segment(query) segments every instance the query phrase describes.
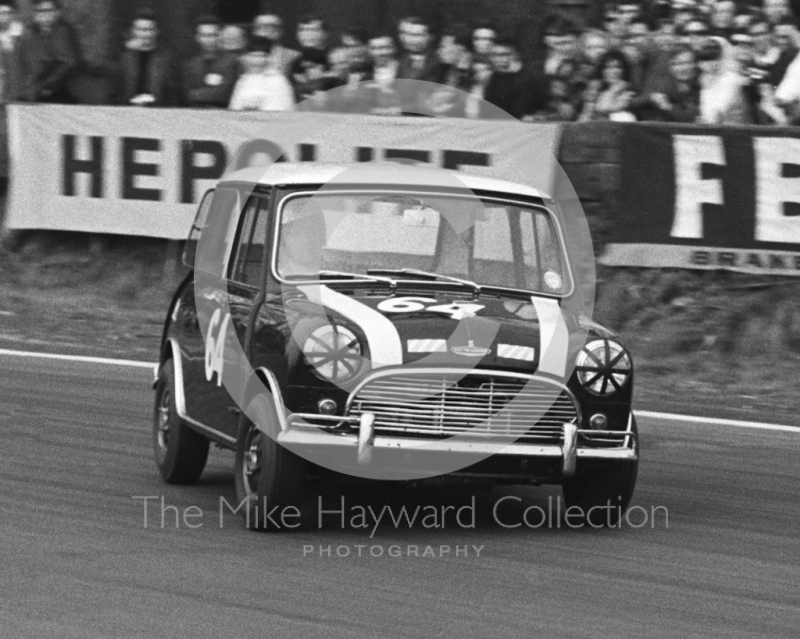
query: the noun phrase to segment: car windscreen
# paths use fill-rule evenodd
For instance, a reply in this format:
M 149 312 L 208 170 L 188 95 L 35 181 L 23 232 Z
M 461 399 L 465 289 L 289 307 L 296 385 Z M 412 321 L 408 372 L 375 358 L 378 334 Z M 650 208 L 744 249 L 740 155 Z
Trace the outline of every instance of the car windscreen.
M 544 207 L 471 196 L 428 194 L 330 193 L 318 192 L 313 194 L 290 194 L 281 201 L 277 228 L 275 269 L 280 278 L 289 281 L 311 280 L 327 271 L 363 275 L 373 272 L 416 270 L 445 277 L 466 279 L 481 285 L 520 289 L 551 294 L 564 294 L 570 286 L 561 240 L 552 215 Z

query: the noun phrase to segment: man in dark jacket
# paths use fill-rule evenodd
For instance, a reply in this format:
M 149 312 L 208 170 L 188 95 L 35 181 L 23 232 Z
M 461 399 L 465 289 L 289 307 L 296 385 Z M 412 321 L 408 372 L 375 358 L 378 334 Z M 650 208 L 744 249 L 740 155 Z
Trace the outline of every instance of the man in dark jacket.
M 432 46 L 432 37 L 429 25 L 420 18 L 410 17 L 404 20 L 404 37 L 402 41 L 405 48 L 400 58 L 397 73 L 397 79 L 408 79 L 435 82 L 441 82 L 446 69 Z
M 75 102 L 68 89 L 68 84 L 80 65 L 80 52 L 77 35 L 73 27 L 61 17 L 59 3 L 55 0 L 36 0 L 34 4 L 34 21 L 30 28 L 25 31 L 19 43 L 19 99 L 27 101 L 48 102 Z
M 174 106 L 176 102 L 174 68 L 168 53 L 160 49 L 157 44 L 158 26 L 154 13 L 148 10 L 140 10 L 132 21 L 131 36 L 122 55 L 118 71 L 115 102 L 123 105 L 146 106 Z
M 774 36 L 779 55 L 777 60 L 770 73 L 770 82 L 776 87 L 780 84 L 784 77 L 789 66 L 798 54 L 798 50 L 796 42 L 798 35 L 797 28 L 792 18 L 784 18 L 775 27 Z
M 514 117 L 520 119 L 543 109 L 546 102 L 546 93 L 542 86 L 531 73 L 524 69 L 519 62 L 519 50 L 516 42 L 510 38 L 498 38 L 492 50 L 491 57 L 493 68 L 492 76 L 485 89 L 484 99 Z M 498 117 L 497 114 L 487 113 L 481 113 L 481 117 Z
M 219 19 L 214 16 L 203 16 L 195 22 L 195 40 L 202 52 L 191 58 L 184 65 L 183 78 L 182 105 L 200 108 L 227 108 L 230 101 L 231 95 L 240 71 L 240 62 L 235 54 L 221 51 L 219 46 L 221 25 Z
M 433 46 L 430 25 L 418 17 L 409 17 L 402 20 L 401 44 L 404 49 L 398 61 L 396 76 L 396 80 L 415 80 L 427 82 L 440 83 L 444 81 L 447 70 L 447 66 L 443 64 Z M 401 83 L 398 87 L 398 92 L 402 105 L 402 112 L 409 114 L 417 114 L 427 100 L 430 87 L 405 86 Z

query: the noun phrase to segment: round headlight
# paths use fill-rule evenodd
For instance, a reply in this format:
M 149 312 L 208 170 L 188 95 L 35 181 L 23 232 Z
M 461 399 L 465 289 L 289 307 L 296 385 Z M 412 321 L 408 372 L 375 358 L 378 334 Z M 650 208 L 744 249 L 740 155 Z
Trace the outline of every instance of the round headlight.
M 325 325 L 314 330 L 306 341 L 303 347 L 304 355 L 318 376 L 335 383 L 343 382 L 355 376 L 358 372 L 361 365 L 361 346 L 358 339 L 354 333 L 345 327 L 333 325 Z
M 580 383 L 588 391 L 598 395 L 610 395 L 620 390 L 628 381 L 631 375 L 631 360 L 627 352 L 619 343 L 606 339 L 599 339 L 587 343 L 578 355 L 576 361 L 576 369 Z

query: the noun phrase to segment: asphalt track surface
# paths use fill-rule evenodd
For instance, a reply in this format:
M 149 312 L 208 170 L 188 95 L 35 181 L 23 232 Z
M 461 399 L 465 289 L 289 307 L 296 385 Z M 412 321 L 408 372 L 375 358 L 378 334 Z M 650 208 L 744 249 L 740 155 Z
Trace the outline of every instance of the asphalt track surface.
M 144 368 L 4 356 L 0 360 L 0 637 L 275 637 L 332 638 L 345 637 L 798 637 L 800 620 L 800 433 L 641 417 L 642 462 L 634 505 L 669 509 L 639 529 L 625 524 L 620 529 L 502 528 L 491 514 L 494 503 L 510 495 L 522 500 L 500 510 L 504 523 L 521 522 L 523 508 L 536 504 L 545 510 L 559 492 L 549 488 L 506 488 L 476 495 L 476 528 L 462 528 L 447 518 L 444 530 L 381 525 L 372 540 L 368 531 L 342 527 L 335 516 L 316 526 L 318 488 L 302 508 L 310 523 L 303 531 L 263 535 L 246 530 L 238 517 L 226 513 L 219 527 L 220 495 L 233 503 L 232 453 L 213 449 L 208 468 L 197 486 L 168 486 L 161 481 L 151 457 L 152 372 Z M 335 485 L 322 486 L 325 508 L 333 508 L 344 493 L 348 507 L 368 499 L 374 504 L 468 503 L 471 495 L 422 490 L 390 498 Z M 144 503 L 133 496 L 156 496 L 181 509 L 196 505 L 204 515 L 177 526 L 170 510 L 161 526 L 159 501 L 150 502 L 148 526 L 143 525 Z M 421 553 L 429 544 L 437 557 L 408 557 L 409 545 Z M 388 557 L 390 546 L 399 547 L 404 557 Z M 455 557 L 456 547 L 468 546 L 468 556 Z

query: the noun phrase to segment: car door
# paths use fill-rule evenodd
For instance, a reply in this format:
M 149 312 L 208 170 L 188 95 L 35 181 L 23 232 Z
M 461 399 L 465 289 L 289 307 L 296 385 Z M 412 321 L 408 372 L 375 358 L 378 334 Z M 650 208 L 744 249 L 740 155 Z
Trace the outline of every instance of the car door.
M 206 387 L 194 404 L 199 414 L 212 423 L 206 424 L 230 437 L 236 438 L 240 408 L 236 403 L 246 380 L 247 363 L 245 358 L 247 330 L 261 284 L 269 207 L 269 195 L 253 193 L 249 196 L 244 206 L 225 270 L 224 283 L 228 293 L 208 290 L 207 304 L 210 315 L 206 337 L 202 370 Z
M 234 185 L 222 185 L 207 194 L 202 201 L 184 252 L 184 264 L 194 271 L 193 278 L 182 292 L 175 309 L 176 321 L 173 328 L 180 344 L 186 413 L 191 422 L 218 432 L 228 431 L 227 422 L 231 419 L 230 398 L 223 397 L 221 402 L 217 392 L 213 400 L 208 398 L 208 388 L 221 386 L 221 379 L 208 365 L 217 363 L 206 357 L 208 353 L 224 353 L 224 348 L 215 348 L 222 318 L 228 315 L 223 304 L 227 270 L 239 223 L 244 191 Z

